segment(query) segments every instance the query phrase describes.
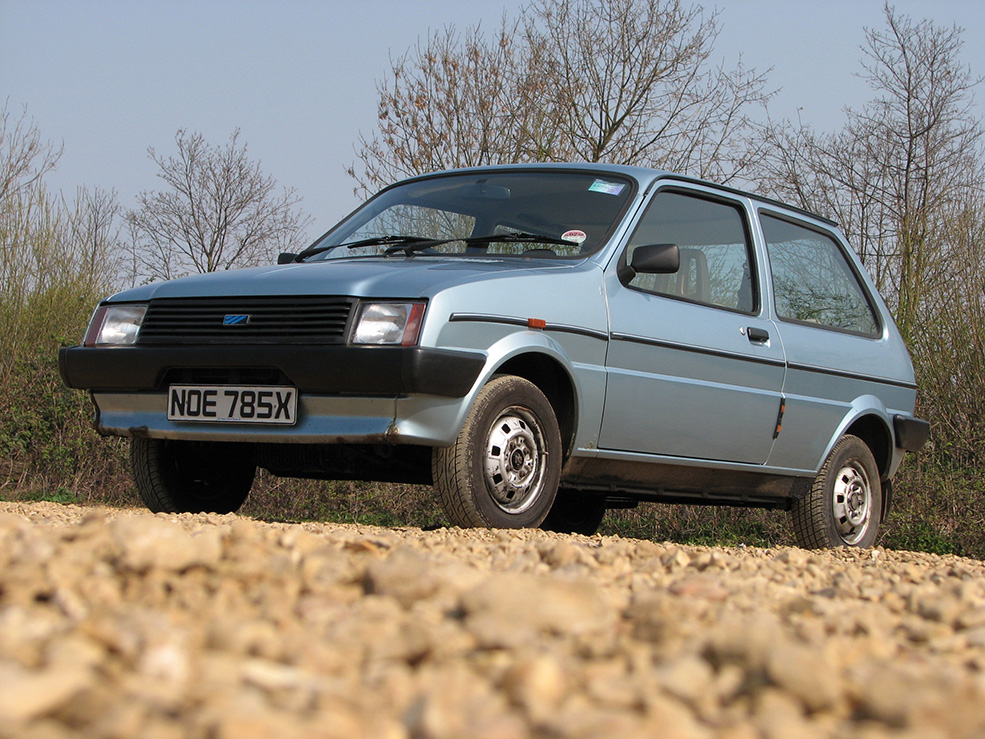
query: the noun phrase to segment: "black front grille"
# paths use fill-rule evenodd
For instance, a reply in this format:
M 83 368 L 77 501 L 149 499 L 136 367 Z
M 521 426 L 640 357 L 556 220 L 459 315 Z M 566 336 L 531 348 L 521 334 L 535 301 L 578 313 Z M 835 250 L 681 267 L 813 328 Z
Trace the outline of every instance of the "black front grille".
M 303 296 L 263 297 L 171 298 L 151 300 L 136 343 L 143 345 L 178 345 L 201 344 L 219 345 L 268 344 L 342 344 L 344 340 L 355 299 L 346 297 Z

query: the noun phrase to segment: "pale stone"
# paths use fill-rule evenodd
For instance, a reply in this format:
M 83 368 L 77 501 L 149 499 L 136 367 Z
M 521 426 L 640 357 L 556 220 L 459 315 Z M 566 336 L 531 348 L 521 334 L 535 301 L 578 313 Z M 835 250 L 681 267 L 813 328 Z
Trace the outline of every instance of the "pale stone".
M 0 717 L 0 726 L 10 726 L 46 715 L 57 709 L 90 684 L 93 678 L 89 670 L 82 667 L 74 668 L 56 668 L 39 671 L 29 671 L 11 663 L 0 663 Z
M 770 651 L 767 661 L 767 674 L 774 683 L 802 701 L 807 708 L 815 712 L 834 706 L 840 698 L 839 681 L 834 666 L 828 663 L 823 653 L 807 646 L 784 642 L 778 644 Z
M 617 615 L 609 606 L 604 592 L 586 583 L 560 581 L 526 575 L 500 575 L 491 576 L 462 595 L 461 606 L 467 617 L 468 629 L 487 647 L 514 647 L 530 642 L 542 633 L 568 634 L 575 635 L 614 626 Z
M 985 626 L 979 626 L 963 632 L 967 643 L 969 646 L 980 649 L 985 649 Z
M 367 593 L 392 596 L 406 608 L 415 602 L 429 597 L 439 589 L 441 583 L 432 573 L 432 564 L 428 557 L 416 550 L 409 547 L 397 548 L 388 558 L 372 562 L 366 570 L 365 585 Z
M 680 597 L 701 599 L 711 601 L 725 601 L 731 596 L 731 590 L 719 576 L 704 574 L 694 574 L 686 577 L 672 584 L 669 588 L 669 592 Z
M 581 549 L 574 544 L 566 542 L 560 542 L 553 546 L 543 555 L 544 561 L 554 568 L 559 568 L 580 561 Z
M 503 687 L 512 703 L 524 708 L 535 722 L 543 721 L 552 715 L 557 709 L 565 695 L 568 685 L 564 671 L 557 659 L 544 655 L 526 659 L 522 659 L 509 670 L 503 682 Z
M 315 675 L 295 667 L 261 659 L 249 659 L 242 663 L 240 674 L 243 681 L 269 691 L 303 689 L 316 689 L 320 683 L 320 679 Z
M 661 558 L 663 565 L 671 569 L 679 568 L 684 568 L 689 565 L 691 560 L 687 553 L 680 548 L 675 547 L 664 554 Z
M 695 703 L 711 691 L 714 673 L 706 661 L 698 657 L 692 656 L 686 656 L 656 668 L 656 679 L 665 691 L 691 703 Z
M 180 526 L 162 518 L 148 517 L 118 519 L 111 524 L 112 534 L 122 553 L 121 558 L 124 565 L 131 570 L 144 571 L 155 568 L 167 571 L 179 572 L 197 564 L 214 564 L 218 559 L 214 536 L 206 537 L 201 540 L 202 547 L 197 546 L 195 538 Z
M 925 739 L 985 736 L 985 562 L 907 552 L 698 547 L 530 531 L 388 529 L 353 525 L 264 523 L 230 515 L 152 515 L 142 511 L 0 502 L 0 734 L 21 737 L 136 736 L 166 739 L 177 736 L 376 739 L 578 737 L 771 739 L 790 736 Z
M 823 739 L 823 733 L 811 726 L 795 701 L 792 697 L 774 689 L 766 689 L 757 698 L 755 723 L 767 739 L 788 739 L 793 736 L 799 739 Z

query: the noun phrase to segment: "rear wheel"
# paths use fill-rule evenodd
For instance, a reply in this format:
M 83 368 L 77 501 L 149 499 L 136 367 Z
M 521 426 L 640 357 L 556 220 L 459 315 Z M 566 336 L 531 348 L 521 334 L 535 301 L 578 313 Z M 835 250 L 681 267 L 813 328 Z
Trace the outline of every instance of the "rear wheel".
M 590 536 L 596 533 L 607 510 L 605 497 L 568 489 L 561 488 L 558 492 L 547 516 L 541 525 L 542 529 L 562 533 L 575 533 Z
M 434 486 L 443 509 L 452 524 L 464 527 L 516 528 L 538 526 L 550 510 L 560 477 L 561 445 L 559 428 L 553 408 L 540 390 L 527 380 L 513 376 L 500 376 L 491 380 L 480 392 L 455 443 L 448 448 L 435 448 L 432 459 L 432 473 Z
M 131 440 L 131 468 L 138 492 L 145 505 L 154 512 L 204 512 L 229 513 L 238 510 L 246 499 L 255 477 L 256 467 L 252 447 L 244 444 L 135 438 Z
M 882 494 L 878 468 L 870 449 L 860 438 L 847 434 L 837 442 L 819 472 L 809 493 L 802 499 L 795 501 L 791 510 L 795 535 L 799 545 L 805 548 L 825 548 L 841 546 L 868 547 L 875 543 L 881 519 Z

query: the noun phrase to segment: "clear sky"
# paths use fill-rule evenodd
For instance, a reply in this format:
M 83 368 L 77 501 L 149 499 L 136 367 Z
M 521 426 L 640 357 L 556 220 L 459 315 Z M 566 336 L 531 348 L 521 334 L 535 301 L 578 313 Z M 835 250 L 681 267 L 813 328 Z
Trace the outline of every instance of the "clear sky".
M 165 155 L 174 152 L 174 134 L 178 128 L 200 131 L 212 144 L 223 144 L 236 127 L 265 172 L 303 196 L 303 209 L 314 217 L 311 236 L 324 231 L 358 204 L 344 167 L 353 162 L 359 132 L 372 133 L 376 117 L 376 81 L 384 77 L 391 57 L 400 56 L 431 31 L 451 24 L 462 30 L 479 22 L 487 30 L 497 27 L 504 11 L 515 15 L 520 0 L 195 0 L 0 0 L 0 105 L 5 98 L 14 111 L 25 105 L 46 139 L 64 145 L 64 155 L 48 183 L 70 197 L 81 184 L 117 190 L 122 205 L 130 208 L 138 191 L 158 188 L 155 165 L 146 157 L 148 145 Z M 744 65 L 770 71 L 769 85 L 782 91 L 771 107 L 773 117 L 797 117 L 821 130 L 835 130 L 843 123 L 842 108 L 862 105 L 869 92 L 857 77 L 864 27 L 883 28 L 882 0 L 719 0 L 704 7 L 719 9 L 721 30 L 715 52 L 731 66 L 741 52 Z M 894 7 L 918 20 L 927 16 L 940 25 L 965 27 L 964 61 L 979 75 L 985 74 L 985 0 L 897 0 Z M 978 91 L 979 110 L 985 113 L 985 86 Z

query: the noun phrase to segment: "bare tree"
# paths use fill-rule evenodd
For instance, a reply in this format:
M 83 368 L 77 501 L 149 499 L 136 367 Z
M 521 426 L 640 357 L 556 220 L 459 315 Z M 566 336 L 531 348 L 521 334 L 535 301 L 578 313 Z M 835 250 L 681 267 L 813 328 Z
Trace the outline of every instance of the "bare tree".
M 0 113 L 0 324 L 6 335 L 12 320 L 24 310 L 28 297 L 39 278 L 34 256 L 38 243 L 47 244 L 60 232 L 61 226 L 57 201 L 49 196 L 43 185 L 44 176 L 53 169 L 61 152 L 49 143 L 44 142 L 34 121 L 28 118 L 26 108 L 16 117 L 6 103 Z
M 239 144 L 238 128 L 224 147 L 211 147 L 201 134 L 179 130 L 176 135 L 177 155 L 165 157 L 149 147 L 148 155 L 159 167 L 158 175 L 166 185 L 165 190 L 140 192 L 137 209 L 127 211 L 126 220 L 131 232 L 134 262 L 143 275 L 152 279 L 167 279 L 195 272 L 208 272 L 258 264 L 270 260 L 278 250 L 285 249 L 300 237 L 310 220 L 296 209 L 301 200 L 292 188 L 278 191 L 275 179 L 262 173 L 260 165 L 247 157 L 247 146 Z
M 728 71 L 709 66 L 718 30 L 717 15 L 705 16 L 700 8 L 677 0 L 537 0 L 527 20 L 528 45 L 542 51 L 538 69 L 553 83 L 545 86 L 551 93 L 550 106 L 569 149 L 561 152 L 566 159 L 648 165 L 726 181 L 741 167 L 748 150 L 744 136 L 752 124 L 746 110 L 766 102 L 765 78 L 740 66 Z
M 538 129 L 539 108 L 531 106 L 532 100 L 545 93 L 546 82 L 526 72 L 532 65 L 529 49 L 517 40 L 518 25 L 505 19 L 492 40 L 487 41 L 477 27 L 468 29 L 463 38 L 452 26 L 430 36 L 425 44 L 391 62 L 391 77 L 378 85 L 378 133 L 369 138 L 360 135 L 361 173 L 350 167 L 348 173 L 358 181 L 364 191 L 372 192 L 382 185 L 421 172 L 547 157 L 531 150 L 531 131 Z
M 57 371 L 57 347 L 80 341 L 94 304 L 113 290 L 111 256 L 118 219 L 114 193 L 92 189 L 79 189 L 73 204 L 47 188 L 46 177 L 56 163 L 60 150 L 45 142 L 28 114 L 13 115 L 5 106 L 0 112 L 0 489 L 19 486 L 75 488 L 80 478 L 102 487 L 114 469 L 118 451 L 90 455 L 78 453 L 95 436 L 90 423 L 91 410 L 87 399 L 63 386 Z
M 965 208 L 952 210 L 955 215 L 947 232 L 947 248 L 950 254 L 946 264 L 946 278 L 939 281 L 933 300 L 926 300 L 919 316 L 919 330 L 913 332 L 911 339 L 920 385 L 924 389 L 922 403 L 933 420 L 935 437 L 940 443 L 941 455 L 961 464 L 971 464 L 985 460 L 985 398 L 981 392 L 985 382 L 985 262 L 982 258 L 982 246 L 985 242 L 985 191 L 965 202 Z
M 391 63 L 390 76 L 378 85 L 379 131 L 361 138 L 357 154 L 361 166 L 348 169 L 362 190 L 372 190 L 407 175 L 453 167 L 529 161 L 598 161 L 656 166 L 726 181 L 749 164 L 751 150 L 745 143 L 753 124 L 747 111 L 769 99 L 763 76 L 738 66 L 733 71 L 709 66 L 718 28 L 717 18 L 678 0 L 538 0 L 513 21 L 506 18 L 489 41 L 475 26 L 461 37 L 451 27 Z
M 885 296 L 891 302 L 904 335 L 911 337 L 922 306 L 947 279 L 953 230 L 971 198 L 985 186 L 982 125 L 974 110 L 972 90 L 979 81 L 960 61 L 961 28 L 942 28 L 928 21 L 915 22 L 885 6 L 886 30 L 867 30 L 862 73 L 876 96 L 859 110 L 847 110 L 847 123 L 842 131 L 827 135 L 784 122 L 769 127 L 769 154 L 760 173 L 760 183 L 771 185 L 774 193 L 839 220 Z
M 985 459 L 985 323 L 985 270 L 982 249 L 985 226 L 985 130 L 974 107 L 973 90 L 980 80 L 961 61 L 961 28 L 946 28 L 900 15 L 887 3 L 883 30 L 867 29 L 861 71 L 873 92 L 873 98 L 859 110 L 847 110 L 847 123 L 840 132 L 818 133 L 807 126 L 780 122 L 769 126 L 767 155 L 760 163 L 758 182 L 780 196 L 838 220 L 890 305 L 912 354 L 921 394 L 922 412 L 932 421 L 939 459 L 964 465 Z
M 18 191 L 29 188 L 42 180 L 45 175 L 53 169 L 61 155 L 61 149 L 41 140 L 40 132 L 33 120 L 28 120 L 26 107 L 16 119 L 9 109 L 9 102 L 6 102 L 0 112 L 0 203 L 4 202 Z
M 105 273 L 102 282 L 119 285 L 128 271 L 121 262 L 127 256 L 120 237 L 122 210 L 114 190 L 82 187 L 78 189 L 73 206 L 67 217 L 70 238 L 74 253 L 81 264 L 87 265 L 90 272 L 101 270 Z
M 82 188 L 71 205 L 60 195 L 49 192 L 44 179 L 56 163 L 61 150 L 43 141 L 38 127 L 23 114 L 14 118 L 6 107 L 0 113 L 0 345 L 0 396 L 15 372 L 16 361 L 25 356 L 52 355 L 52 348 L 60 342 L 77 339 L 93 304 L 117 286 L 113 282 L 112 256 L 117 226 L 117 206 L 114 193 Z

